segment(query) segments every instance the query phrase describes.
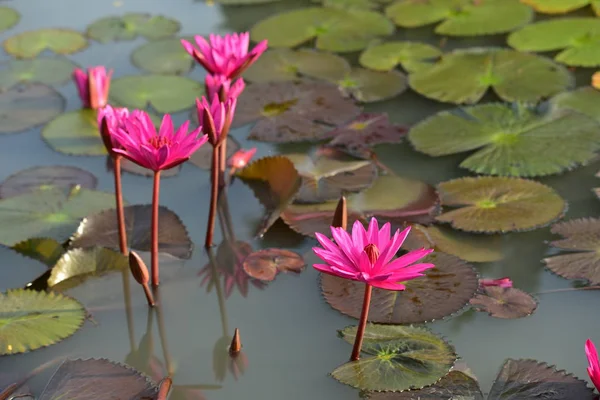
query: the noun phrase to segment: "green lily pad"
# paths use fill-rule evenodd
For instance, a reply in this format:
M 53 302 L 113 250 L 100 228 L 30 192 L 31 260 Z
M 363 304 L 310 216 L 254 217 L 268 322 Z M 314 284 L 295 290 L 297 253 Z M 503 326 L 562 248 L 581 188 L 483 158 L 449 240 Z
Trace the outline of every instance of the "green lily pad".
M 482 287 L 480 292 L 469 301 L 475 310 L 482 312 L 486 312 L 493 317 L 507 319 L 513 319 L 526 317 L 530 315 L 537 309 L 538 303 L 532 296 L 527 293 L 515 288 L 506 288 L 495 286 Z
M 15 26 L 19 21 L 21 17 L 19 13 L 15 10 L 11 8 L 7 7 L 0 7 L 0 32 L 3 32 Z
M 74 334 L 82 325 L 86 317 L 86 313 L 82 305 L 74 299 L 52 292 L 42 292 L 18 289 L 0 293 L 0 355 L 18 354 L 34 350 L 54 344 Z
M 592 87 L 589 86 L 583 87 L 570 91 L 561 93 L 553 97 L 550 101 L 552 105 L 558 108 L 566 108 L 586 115 L 595 119 L 600 122 L 600 91 Z
M 180 42 L 181 38 L 167 38 L 146 43 L 135 49 L 131 55 L 132 64 L 146 72 L 157 74 L 176 74 L 181 75 L 186 74 L 191 71 L 195 63 L 194 59 L 186 52 Z
M 10 246 L 32 237 L 46 237 L 63 241 L 69 238 L 76 229 L 81 219 L 95 212 L 112 207 L 114 203 L 114 194 L 85 189 L 76 186 L 70 190 L 55 187 L 51 187 L 22 195 L 0 200 L 0 226 L 10 226 L 11 229 L 0 230 L 0 243 L 5 245 Z
M 254 82 L 268 82 L 296 80 L 303 76 L 311 77 L 326 80 L 334 80 L 350 71 L 350 65 L 344 58 L 330 53 L 308 49 L 291 50 L 289 49 L 274 49 L 266 52 L 244 73 L 243 77 L 248 80 Z
M 181 27 L 179 22 L 173 19 L 159 15 L 155 16 L 144 13 L 128 13 L 121 16 L 113 16 L 105 17 L 95 21 L 87 27 L 86 35 L 90 38 L 103 43 L 114 41 L 132 40 L 140 36 L 144 37 L 150 40 L 160 39 L 172 36 L 178 32 Z
M 420 389 L 435 383 L 448 374 L 457 358 L 454 348 L 443 340 L 425 328 L 412 326 L 367 324 L 364 335 L 362 351 L 366 356 L 357 361 L 347 363 L 335 369 L 332 373 L 333 377 L 343 383 L 363 390 L 376 391 L 403 391 L 411 389 Z M 353 343 L 358 329 L 354 326 L 350 326 L 339 332 L 340 336 L 349 343 Z
M 598 5 L 598 0 L 521 0 L 521 2 L 530 6 L 537 12 L 548 14 L 562 14 L 570 12 L 586 6 L 590 4 L 594 5 L 596 8 Z M 595 7 L 593 11 L 596 11 Z
M 59 56 L 53 57 L 44 57 L 28 60 L 11 60 L 5 63 L 0 71 L 0 89 L 7 89 L 19 83 L 29 83 L 34 82 L 49 85 L 61 85 L 71 81 L 74 68 L 78 67 L 77 65 L 65 57 Z
M 96 111 L 91 109 L 80 109 L 62 114 L 44 126 L 42 130 L 42 137 L 47 144 L 54 150 L 61 153 L 71 155 L 80 155 L 95 156 L 108 154 L 101 138 L 97 122 Z
M 47 28 L 24 32 L 8 38 L 4 41 L 3 45 L 6 52 L 18 58 L 34 58 L 45 50 L 49 50 L 59 54 L 71 54 L 85 49 L 88 45 L 87 39 L 79 32 L 74 30 L 59 28 Z
M 437 221 L 449 223 L 455 228 L 471 232 L 500 233 L 531 230 L 547 225 L 562 217 L 567 207 L 566 202 L 551 188 L 535 181 L 515 178 L 493 177 L 470 177 L 456 179 L 441 183 L 438 187 L 442 204 L 447 211 L 437 217 Z
M 5 133 L 14 133 L 24 131 L 46 123 L 64 111 L 65 105 L 65 99 L 57 91 L 50 87 L 40 84 L 31 84 L 26 86 L 19 85 L 5 91 L 0 92 L 0 120 L 2 120 L 2 124 L 0 124 L 0 134 Z
M 428 25 L 433 23 L 442 22 L 434 28 L 437 34 L 452 36 L 471 36 L 497 34 L 508 32 L 527 24 L 533 19 L 534 14 L 532 9 L 518 0 L 487 0 L 483 1 L 461 0 L 432 0 L 428 1 L 414 0 L 399 0 L 385 10 L 386 15 L 401 27 L 408 28 Z
M 348 73 L 335 82 L 343 93 L 356 99 L 361 102 L 375 102 L 389 99 L 398 96 L 406 90 L 407 86 L 407 81 L 406 77 L 402 72 L 393 70 L 385 72 L 371 70 L 360 68 L 354 68 Z
M 76 167 L 66 166 L 44 166 L 30 168 L 23 170 L 11 175 L 0 184 L 0 198 L 6 198 L 24 194 L 38 190 L 42 188 L 51 186 L 69 189 L 73 186 L 79 185 L 83 188 L 90 189 L 95 189 L 97 185 L 97 179 L 92 173 Z
M 297 46 L 312 39 L 316 39 L 316 49 L 338 52 L 350 52 L 362 50 L 368 46 L 373 39 L 391 35 L 394 30 L 393 24 L 382 15 L 374 11 L 358 10 L 343 10 L 335 8 L 317 7 L 308 7 L 276 14 L 258 22 L 251 28 L 251 39 L 256 42 L 267 39 L 271 48 L 289 48 Z
M 416 71 L 409 76 L 409 84 L 412 89 L 429 98 L 439 101 L 460 104 L 465 103 L 470 104 L 477 103 L 490 88 L 503 100 L 514 101 L 534 102 L 573 87 L 575 83 L 572 74 L 565 68 L 544 57 L 505 49 L 493 48 L 471 48 L 451 52 L 443 55 L 440 60 L 429 68 Z
M 400 64 L 407 72 L 417 72 L 429 66 L 442 55 L 442 51 L 436 47 L 425 43 L 405 41 L 391 41 L 368 47 L 362 52 L 359 59 L 360 63 L 363 67 L 378 71 L 390 71 Z
M 476 173 L 494 175 L 531 177 L 555 174 L 583 165 L 593 160 L 600 145 L 600 131 L 597 121 L 585 115 L 566 109 L 551 107 L 532 108 L 499 104 L 486 104 L 447 111 L 443 111 L 423 121 L 412 128 L 407 136 L 417 150 L 432 156 L 440 156 L 477 150 L 465 159 L 460 166 Z
M 51 269 L 65 252 L 65 249 L 61 243 L 53 239 L 47 238 L 32 238 L 15 244 L 12 248 L 17 252 L 25 256 L 39 261 Z
M 371 10 L 379 8 L 381 4 L 390 2 L 390 0 L 312 0 L 313 3 L 319 3 L 328 8 L 336 8 L 346 10 Z
M 527 26 L 511 34 L 508 38 L 508 45 L 520 51 L 534 52 L 561 51 L 554 57 L 556 61 L 572 66 L 591 67 L 600 65 L 600 19 L 596 18 L 566 18 L 541 21 Z
M 374 216 L 380 219 L 392 222 L 393 228 L 401 228 L 405 222 L 431 222 L 432 218 L 438 211 L 438 197 L 434 188 L 423 182 L 390 175 L 382 175 L 377 178 L 371 187 L 356 194 L 352 194 L 347 197 L 348 221 L 348 226 L 352 225 L 355 220 L 367 221 Z M 326 235 L 330 235 L 330 226 L 338 202 L 337 200 L 316 204 L 291 204 L 280 214 L 283 221 L 295 231 L 304 235 L 314 237 L 315 231 Z
M 111 85 L 110 99 L 124 106 L 132 108 L 143 109 L 150 105 L 155 110 L 160 113 L 173 113 L 185 110 L 191 107 L 195 104 L 195 99 L 201 97 L 204 92 L 204 86 L 198 82 L 191 79 L 179 76 L 157 75 L 136 75 L 122 77 L 114 80 Z
M 264 4 L 278 2 L 282 0 L 215 0 L 216 3 L 221 4 L 228 6 L 236 6 L 238 5 L 243 6 L 247 5 L 249 5 L 247 6 Z
M 49 269 L 44 264 L 34 259 L 26 257 L 14 250 L 4 246 L 0 246 L 0 257 L 1 261 L 0 268 L 0 292 L 10 289 L 22 288 Z

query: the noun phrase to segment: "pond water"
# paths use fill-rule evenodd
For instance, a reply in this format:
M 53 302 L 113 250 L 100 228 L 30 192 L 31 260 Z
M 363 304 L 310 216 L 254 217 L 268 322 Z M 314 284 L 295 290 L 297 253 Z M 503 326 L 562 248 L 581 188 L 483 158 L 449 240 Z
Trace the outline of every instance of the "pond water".
M 154 315 L 148 325 L 148 308 L 140 288 L 130 278 L 130 310 L 126 310 L 122 275 L 117 273 L 91 281 L 69 292 L 89 309 L 95 323 L 87 321 L 81 330 L 61 343 L 26 354 L 0 358 L 0 372 L 23 373 L 59 356 L 104 358 L 136 365 L 128 355 L 138 348 L 143 337 L 152 335 L 154 344 L 140 351 L 152 351 L 157 360 L 174 371 L 174 385 L 195 385 L 206 399 L 358 399 L 358 391 L 337 382 L 328 374 L 347 360 L 351 347 L 337 336 L 337 331 L 356 322 L 332 309 L 321 296 L 318 273 L 309 265 L 316 260 L 309 251 L 316 241 L 294 233 L 280 223 L 262 239 L 253 239 L 255 225 L 262 213 L 262 207 L 242 181 L 236 179 L 228 190 L 229 207 L 236 237 L 255 248 L 283 247 L 305 255 L 308 266 L 301 274 L 282 274 L 261 290 L 251 284 L 245 297 L 235 288 L 228 298 L 222 289 L 207 291 L 198 272 L 209 262 L 203 247 L 210 188 L 208 171 L 187 163 L 178 175 L 162 180 L 161 203 L 181 217 L 195 246 L 191 260 L 163 263 L 160 291 L 161 315 Z M 584 341 L 589 337 L 600 343 L 600 322 L 595 313 L 600 292 L 590 290 L 538 294 L 539 306 L 532 316 L 511 320 L 498 319 L 471 310 L 427 325 L 448 340 L 479 380 L 482 390 L 487 393 L 505 358 L 529 358 L 545 361 L 587 380 Z M 133 0 L 84 2 L 77 0 L 21 0 L 3 2 L 23 15 L 18 25 L 0 35 L 1 40 L 28 30 L 46 27 L 63 27 L 81 31 L 101 16 L 134 12 L 161 14 L 181 22 L 181 35 L 220 33 L 248 30 L 256 21 L 276 12 L 310 4 L 299 0 L 244 7 L 228 7 L 189 0 Z M 502 261 L 475 264 L 482 277 L 510 277 L 516 287 L 532 294 L 573 287 L 573 283 L 550 273 L 540 260 L 552 254 L 546 241 L 557 239 L 546 227 L 531 232 L 502 235 Z M 40 138 L 40 127 L 29 131 L 0 137 L 0 180 L 31 166 L 74 165 L 98 176 L 98 190 L 113 192 L 113 175 L 106 170 L 105 157 L 66 156 L 50 149 Z M 463 155 L 434 158 L 415 152 L 407 142 L 396 145 L 384 145 L 374 148 L 380 161 L 396 173 L 434 184 L 466 174 L 458 168 Z M 570 203 L 566 219 L 597 215 L 600 203 L 590 188 L 600 185 L 595 175 L 599 167 L 596 162 L 571 172 L 542 179 Z M 114 69 L 114 78 L 142 73 L 130 63 L 130 53 L 146 39 L 103 44 L 94 42 L 86 49 L 68 56 L 81 66 L 103 65 Z M 452 105 L 431 101 L 409 90 L 393 100 L 365 105 L 367 111 L 387 111 L 394 123 L 411 124 Z M 239 327 L 248 365 L 237 378 L 229 370 L 221 373 L 223 360 L 213 355 L 215 346 L 222 346 L 222 336 L 229 336 Z M 152 179 L 124 172 L 123 180 L 124 196 L 128 204 L 150 204 Z M 286 150 L 307 148 L 293 145 L 277 146 L 247 141 L 248 126 L 231 131 L 244 148 L 257 146 L 257 158 Z M 485 45 L 503 46 L 505 35 L 448 40 L 445 49 Z M 393 37 L 439 44 L 440 39 L 430 27 L 400 31 Z M 67 111 L 79 109 L 80 101 L 73 83 L 57 88 L 67 100 Z M 30 387 L 38 394 L 51 373 L 47 371 L 31 381 Z M 588 84 L 591 71 L 577 71 L 578 84 Z M 197 66 L 188 76 L 201 81 L 205 72 Z M 176 114 L 176 124 L 188 118 L 188 111 Z M 223 241 L 221 231 L 217 225 L 215 243 Z M 175 392 L 170 398 L 186 399 Z M 498 100 L 490 95 L 484 101 Z M 12 58 L 5 52 L 3 61 Z

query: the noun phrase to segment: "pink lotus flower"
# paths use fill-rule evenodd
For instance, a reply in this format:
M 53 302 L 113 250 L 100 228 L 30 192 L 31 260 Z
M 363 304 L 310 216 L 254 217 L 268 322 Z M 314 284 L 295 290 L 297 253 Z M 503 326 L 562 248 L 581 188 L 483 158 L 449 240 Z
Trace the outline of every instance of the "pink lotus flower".
M 484 287 L 492 286 L 496 286 L 504 288 L 511 288 L 513 287 L 513 283 L 510 278 L 506 277 L 498 279 L 480 279 L 479 284 Z
M 198 119 L 204 128 L 204 132 L 207 134 L 209 142 L 215 147 L 224 141 L 226 137 L 233 119 L 237 101 L 235 98 L 230 98 L 225 102 L 221 102 L 216 94 L 211 103 L 209 103 L 203 95 L 202 100 L 196 99 L 197 113 Z
M 181 39 L 181 42 L 186 51 L 196 59 L 196 61 L 202 65 L 210 75 L 222 75 L 228 79 L 234 79 L 240 76 L 267 48 L 267 41 L 265 40 L 256 45 L 250 52 L 248 52 L 249 42 L 249 32 L 228 34 L 223 37 L 212 34 L 209 37 L 210 44 L 202 36 L 198 35 L 194 37 L 197 47 L 196 49 L 190 42 Z
M 400 232 L 399 230 L 390 238 L 391 227 L 389 223 L 384 224 L 380 231 L 376 218 L 372 218 L 367 231 L 359 220 L 354 223 L 351 236 L 342 228 L 330 227 L 335 244 L 323 234 L 316 233 L 317 240 L 323 248 L 312 248 L 316 255 L 327 264 L 315 264 L 314 268 L 324 273 L 348 279 L 364 282 L 372 286 L 389 290 L 404 290 L 405 286 L 401 282 L 424 276 L 423 271 L 435 266 L 429 263 L 411 264 L 432 252 L 432 249 L 422 249 L 411 251 L 404 255 L 392 260 L 408 235 L 411 228 L 409 227 Z
M 220 99 L 237 99 L 243 91 L 245 87 L 245 84 L 242 78 L 237 79 L 232 85 L 231 80 L 222 75 L 214 75 L 208 74 L 205 79 L 205 84 L 207 96 L 208 98 L 212 98 L 216 95 L 220 97 Z M 222 91 L 224 95 L 220 95 Z
M 206 135 L 199 136 L 202 126 L 188 134 L 189 120 L 182 124 L 176 132 L 173 126 L 171 116 L 167 114 L 164 116 L 158 134 L 148 114 L 142 111 L 134 111 L 130 117 L 124 123 L 125 127 L 113 133 L 113 139 L 118 145 L 113 148 L 114 152 L 122 155 L 131 161 L 145 168 L 155 171 L 170 169 L 184 162 L 201 146 L 209 139 Z
M 596 348 L 593 342 L 589 339 L 587 339 L 585 345 L 585 350 L 589 365 L 587 369 L 589 375 L 596 389 L 600 391 L 600 365 Z
M 253 149 L 247 150 L 241 149 L 232 155 L 228 162 L 229 166 L 233 168 L 238 169 L 244 168 L 255 154 L 257 150 L 256 148 L 251 148 Z
M 129 117 L 130 114 L 128 108 L 119 108 L 106 105 L 106 106 L 98 110 L 97 117 L 97 121 L 103 142 L 109 154 L 114 155 L 113 148 L 120 145 L 113 139 L 113 135 L 117 130 L 125 128 L 125 122 Z M 106 124 L 106 127 L 103 127 L 103 120 Z
M 99 109 L 107 105 L 111 78 L 113 70 L 109 70 L 107 74 L 105 67 L 101 66 L 88 68 L 87 73 L 80 69 L 76 68 L 73 73 L 73 78 L 77 86 L 82 103 L 85 108 Z

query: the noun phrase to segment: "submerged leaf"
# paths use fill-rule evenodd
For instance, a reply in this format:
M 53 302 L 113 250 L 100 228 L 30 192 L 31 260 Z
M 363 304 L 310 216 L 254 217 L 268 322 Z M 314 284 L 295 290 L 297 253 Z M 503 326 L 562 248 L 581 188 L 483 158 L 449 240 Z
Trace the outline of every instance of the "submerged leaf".
M 23 255 L 41 262 L 51 269 L 66 251 L 62 244 L 53 239 L 47 238 L 31 238 L 16 244 L 11 248 Z
M 65 100 L 57 91 L 50 87 L 40 84 L 29 84 L 31 85 L 16 86 L 8 90 L 0 92 L 0 120 L 2 120 L 2 124 L 0 124 L 0 134 L 5 133 L 14 133 L 24 131 L 46 123 L 64 111 L 65 105 Z
M 29 283 L 42 274 L 47 271 L 47 266 L 32 258 L 25 257 L 19 252 L 4 246 L 0 246 L 0 292 L 11 289 L 22 287 Z M 0 394 L 2 389 L 0 386 Z
M 486 286 L 481 289 L 481 292 L 470 300 L 470 304 L 478 311 L 487 312 L 493 317 L 507 319 L 512 319 L 525 317 L 531 315 L 537 308 L 537 302 L 532 296 L 527 293 L 515 288 L 505 288 L 497 286 Z
M 11 8 L 7 7 L 0 7 L 0 32 L 3 32 L 15 26 L 19 21 L 21 17 L 19 13 L 15 10 Z
M 244 271 L 251 277 L 264 281 L 272 281 L 279 272 L 290 272 L 299 273 L 306 265 L 302 256 L 294 252 L 282 249 L 274 248 L 258 250 L 250 254 L 244 260 L 243 265 Z
M 121 16 L 110 16 L 99 19 L 89 25 L 86 32 L 87 36 L 102 43 L 106 43 L 111 41 L 132 40 L 140 36 L 144 37 L 151 40 L 166 38 L 175 34 L 179 31 L 181 27 L 178 21 L 161 15 L 154 16 L 144 13 L 128 13 Z
M 25 169 L 13 174 L 0 183 L 0 198 L 6 198 L 24 194 L 52 186 L 60 188 L 69 189 L 74 186 L 78 185 L 86 189 L 95 189 L 97 185 L 97 178 L 91 173 L 87 171 L 76 167 L 68 166 L 42 166 Z
M 181 45 L 181 38 L 168 38 L 163 40 L 151 41 L 144 44 L 133 51 L 131 58 L 133 65 L 145 71 L 155 74 L 185 74 L 189 72 L 195 64 L 194 60 Z M 188 40 L 192 38 L 185 37 L 184 39 Z
M 74 30 L 61 28 L 47 28 L 28 31 L 12 36 L 5 40 L 3 45 L 6 52 L 18 58 L 33 58 L 46 50 L 50 50 L 58 54 L 71 54 L 84 49 L 88 46 L 88 40 L 79 32 Z
M 94 156 L 107 154 L 106 149 L 101 138 L 97 122 L 96 111 L 91 109 L 83 109 L 72 111 L 59 115 L 43 127 L 42 132 L 42 137 L 47 144 L 54 150 L 58 152 L 70 155 L 83 155 Z
M 0 73 L 0 88 L 5 90 L 19 83 L 39 83 L 49 85 L 54 85 L 65 84 L 71 80 L 73 70 L 77 65 L 65 57 L 59 56 L 53 57 L 44 57 L 28 60 L 12 60 L 5 62 Z

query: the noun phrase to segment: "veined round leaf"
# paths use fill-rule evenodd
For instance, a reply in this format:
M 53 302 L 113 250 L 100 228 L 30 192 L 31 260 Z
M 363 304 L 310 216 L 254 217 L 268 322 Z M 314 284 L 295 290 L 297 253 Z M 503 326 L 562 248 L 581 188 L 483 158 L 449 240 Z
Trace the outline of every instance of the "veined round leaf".
M 371 322 L 390 324 L 406 324 L 427 322 L 443 318 L 453 314 L 461 310 L 475 294 L 479 286 L 479 282 L 477 273 L 472 266 L 454 256 L 439 252 L 434 252 L 421 261 L 435 264 L 435 268 L 425 271 L 426 276 L 401 283 L 407 287 L 405 291 L 392 291 L 374 288 L 368 317 Z M 333 308 L 355 319 L 360 317 L 363 301 L 364 283 L 325 274 L 321 274 L 321 287 L 324 298 Z
M 13 246 L 12 249 L 25 256 L 39 261 L 51 269 L 65 252 L 65 249 L 61 243 L 53 239 L 45 238 L 32 238 L 18 243 Z
M 144 13 L 127 13 L 121 17 L 119 16 L 111 16 L 102 18 L 89 25 L 86 32 L 87 36 L 102 43 L 106 43 L 111 41 L 132 40 L 140 36 L 152 40 L 165 38 L 176 34 L 181 28 L 179 22 L 173 19 L 159 15 L 155 16 Z
M 194 104 L 196 97 L 201 97 L 204 91 L 203 85 L 198 82 L 188 78 L 178 76 L 158 75 L 135 75 L 133 76 L 127 76 L 116 79 L 111 83 L 110 99 L 126 107 L 143 109 L 150 105 L 158 112 L 163 113 L 175 113 L 189 108 Z
M 570 91 L 561 93 L 553 97 L 550 101 L 553 106 L 560 108 L 570 109 L 582 113 L 599 121 L 600 121 L 600 91 L 592 87 L 586 86 L 588 87 L 583 87 Z
M 455 228 L 471 232 L 501 233 L 515 231 L 523 231 L 535 229 L 548 224 L 562 217 L 566 209 L 567 204 L 553 189 L 536 181 L 513 178 L 491 177 L 470 177 L 456 179 L 441 183 L 438 187 L 442 204 L 448 211 L 438 216 L 437 221 L 449 223 Z
M 573 169 L 592 160 L 600 146 L 600 129 L 597 121 L 583 114 L 566 109 L 551 107 L 546 109 L 488 103 L 481 105 L 441 112 L 419 123 L 410 130 L 408 138 L 416 149 L 431 156 L 440 156 L 477 150 L 463 161 L 460 166 L 476 173 L 493 175 L 530 177 L 550 175 Z
M 544 57 L 505 49 L 493 48 L 471 48 L 458 50 L 443 55 L 439 61 L 430 67 L 416 71 L 409 76 L 409 84 L 412 89 L 429 98 L 439 101 L 460 104 L 465 103 L 469 104 L 477 103 L 490 88 L 503 100 L 512 101 L 534 102 L 573 87 L 575 82 L 571 73 L 565 68 Z
M 530 6 L 536 11 L 541 13 L 552 14 L 560 14 L 567 13 L 574 10 L 584 7 L 589 4 L 590 4 L 590 0 L 521 0 L 521 2 Z
M 192 70 L 195 63 L 193 58 L 187 53 L 180 42 L 181 38 L 168 38 L 163 40 L 151 41 L 146 43 L 134 50 L 131 56 L 132 63 L 137 67 L 150 73 L 159 74 L 185 74 Z
M 42 130 L 42 137 L 47 144 L 54 150 L 61 153 L 71 155 L 80 155 L 95 156 L 108 154 L 101 138 L 97 122 L 96 111 L 91 109 L 80 109 L 62 114 L 47 124 Z
M 206 145 L 201 147 L 193 153 L 189 160 L 190 163 L 202 169 L 210 170 L 211 166 L 212 154 L 212 146 Z M 226 155 L 227 161 L 236 152 L 241 149 L 241 145 L 230 135 L 228 135 L 226 141 L 227 142 Z
M 470 300 L 470 304 L 478 311 L 489 313 L 493 317 L 507 319 L 512 319 L 525 317 L 531 315 L 536 309 L 538 305 L 536 300 L 532 296 L 527 293 L 515 288 L 506 288 L 494 286 L 483 287 L 483 290 Z
M 59 54 L 71 54 L 84 49 L 88 46 L 88 41 L 81 33 L 74 30 L 58 28 L 47 28 L 24 32 L 8 38 L 4 41 L 3 45 L 6 52 L 19 58 L 34 58 L 45 50 L 49 50 Z
M 15 10 L 11 8 L 7 7 L 0 7 L 0 32 L 3 32 L 15 26 L 19 21 L 21 17 L 19 13 Z
M 416 27 L 442 21 L 434 30 L 438 34 L 452 36 L 473 36 L 505 33 L 513 30 L 530 22 L 534 15 L 533 10 L 517 0 L 487 0 L 483 1 L 461 0 L 431 0 L 426 2 L 411 0 L 399 0 L 386 9 L 386 15 L 394 21 L 400 27 Z
M 27 352 L 54 344 L 72 335 L 81 327 L 86 317 L 86 313 L 82 305 L 74 299 L 52 292 L 42 292 L 19 289 L 0 294 L 0 356 Z
M 301 76 L 306 76 L 326 80 L 334 80 L 350 71 L 350 66 L 347 61 L 343 58 L 334 54 L 308 49 L 291 50 L 289 49 L 275 49 L 266 52 L 244 73 L 243 77 L 248 80 L 254 82 L 268 82 L 298 80 Z
M 53 57 L 45 57 L 28 60 L 11 60 L 3 64 L 3 68 L 0 71 L 0 88 L 5 90 L 19 83 L 29 83 L 34 82 L 49 85 L 59 85 L 64 84 L 70 81 L 74 69 L 77 65 L 65 57 L 59 56 Z
M 292 272 L 297 273 L 301 272 L 306 265 L 302 256 L 294 252 L 282 249 L 274 248 L 269 249 L 263 249 L 252 253 L 246 257 L 243 264 L 244 271 L 250 276 L 261 281 L 272 281 L 279 272 Z
M 348 10 L 352 9 L 355 10 L 371 10 L 379 8 L 381 4 L 390 2 L 390 0 L 312 0 L 313 3 L 319 3 L 323 5 L 321 6 Z
M 49 121 L 63 111 L 65 107 L 65 100 L 57 91 L 50 87 L 39 84 L 31 84 L 23 86 L 17 86 L 5 91 L 0 92 L 0 118 L 3 122 L 0 125 L 0 134 L 21 132 L 41 125 Z
M 75 186 L 70 190 L 54 187 L 50 187 L 18 196 L 0 200 L 0 226 L 12 227 L 0 231 L 0 243 L 10 246 L 32 237 L 46 237 L 64 241 L 75 231 L 81 219 L 92 213 L 114 206 L 114 194 L 85 189 Z
M 411 326 L 367 324 L 364 335 L 362 352 L 368 355 L 357 361 L 347 363 L 335 369 L 332 373 L 333 377 L 343 383 L 363 390 L 376 391 L 404 391 L 410 389 L 419 389 L 433 384 L 449 373 L 457 357 L 453 347 L 440 338 L 424 328 Z M 353 343 L 357 329 L 354 325 L 340 331 L 341 337 L 349 343 Z
M 34 259 L 26 257 L 14 250 L 4 246 L 0 246 L 0 292 L 10 289 L 21 288 L 35 279 L 42 274 L 47 271 L 47 267 L 40 262 Z
M 83 248 L 98 246 L 119 249 L 119 240 L 117 222 L 116 209 L 112 208 L 86 217 L 77 229 L 70 243 L 71 248 Z M 158 222 L 159 230 L 158 240 L 159 252 L 167 253 L 177 258 L 190 259 L 193 245 L 185 227 L 181 220 L 175 213 L 164 206 L 160 206 Z M 151 243 L 151 205 L 133 205 L 124 207 L 126 231 L 129 248 L 139 251 L 150 251 Z
M 563 50 L 556 55 L 555 60 L 571 66 L 592 67 L 600 65 L 600 18 L 563 18 L 537 22 L 527 26 L 511 34 L 508 38 L 508 45 L 520 51 L 536 51 L 541 52 Z
M 41 166 L 26 169 L 13 174 L 0 183 L 0 198 L 6 198 L 24 194 L 38 190 L 42 188 L 51 186 L 69 189 L 73 186 L 78 185 L 86 189 L 95 189 L 97 185 L 97 179 L 92 173 L 76 167 L 66 166 Z
M 379 37 L 392 35 L 394 28 L 393 24 L 382 15 L 374 11 L 356 10 L 344 10 L 336 8 L 316 7 L 310 7 L 293 10 L 274 15 L 263 20 L 254 25 L 251 30 L 251 39 L 256 42 L 267 39 L 269 43 L 269 47 L 276 48 L 284 47 L 288 48 L 297 46 L 312 39 L 316 39 L 316 47 L 321 50 L 325 50 L 337 52 L 352 52 L 361 50 L 368 46 L 371 41 Z
M 442 51 L 435 47 L 426 43 L 403 41 L 392 41 L 368 47 L 361 53 L 359 61 L 363 67 L 378 71 L 390 71 L 400 64 L 407 72 L 417 72 L 429 66 L 438 58 L 442 55 Z
M 360 102 L 375 102 L 389 99 L 399 95 L 407 89 L 407 81 L 406 77 L 402 72 L 393 70 L 385 72 L 371 70 L 360 68 L 353 68 L 350 72 L 336 82 L 342 92 L 353 97 Z

